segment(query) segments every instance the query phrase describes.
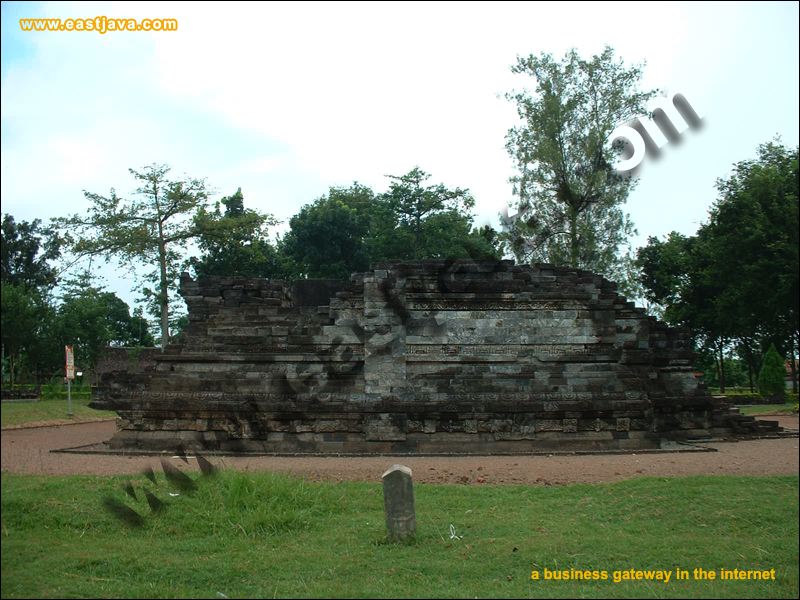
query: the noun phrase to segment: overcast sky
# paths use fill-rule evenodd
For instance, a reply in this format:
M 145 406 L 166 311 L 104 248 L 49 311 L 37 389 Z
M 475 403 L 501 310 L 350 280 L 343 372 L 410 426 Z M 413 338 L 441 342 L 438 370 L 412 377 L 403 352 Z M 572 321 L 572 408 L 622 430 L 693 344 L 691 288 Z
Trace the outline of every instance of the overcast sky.
M 509 71 L 517 56 L 546 51 L 560 57 L 573 46 L 586 58 L 610 44 L 627 63 L 647 61 L 643 86 L 683 94 L 704 117 L 703 128 L 686 132 L 679 143 L 665 146 L 659 160 L 646 159 L 627 208 L 638 230 L 637 245 L 673 230 L 692 235 L 715 199 L 714 181 L 728 174 L 733 163 L 754 156 L 757 146 L 779 134 L 786 145 L 798 145 L 798 3 L 466 3 L 252 3 L 2 2 L 2 210 L 20 220 L 44 219 L 86 209 L 83 191 L 127 193 L 135 186 L 126 169 L 167 162 L 176 176 L 205 177 L 220 198 L 242 187 L 246 206 L 268 212 L 285 221 L 331 187 L 360 182 L 379 192 L 387 188 L 386 174 L 403 174 L 416 165 L 433 174 L 432 181 L 471 189 L 476 198 L 477 224 L 498 223 L 498 214 L 511 199 L 512 162 L 504 147 L 505 133 L 516 122 L 516 111 L 503 94 L 533 83 Z M 178 18 L 178 32 L 22 32 L 20 17 L 99 17 Z M 107 284 L 129 302 L 132 298 L 127 283 L 110 276 Z

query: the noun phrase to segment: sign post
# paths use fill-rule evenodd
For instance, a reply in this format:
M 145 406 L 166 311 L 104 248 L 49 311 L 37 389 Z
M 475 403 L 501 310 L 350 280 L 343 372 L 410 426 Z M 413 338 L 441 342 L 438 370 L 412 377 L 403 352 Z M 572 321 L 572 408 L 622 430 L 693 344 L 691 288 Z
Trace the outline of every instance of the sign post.
M 72 417 L 73 413 L 72 411 L 71 394 L 71 382 L 75 377 L 74 353 L 72 345 L 66 345 L 65 348 L 66 362 L 65 371 L 67 384 L 68 398 L 68 406 L 67 417 Z

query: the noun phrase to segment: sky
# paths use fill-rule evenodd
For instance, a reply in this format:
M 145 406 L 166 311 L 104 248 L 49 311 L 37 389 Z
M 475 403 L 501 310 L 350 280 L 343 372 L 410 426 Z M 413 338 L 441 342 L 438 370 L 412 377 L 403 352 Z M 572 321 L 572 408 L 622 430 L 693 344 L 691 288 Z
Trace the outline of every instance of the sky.
M 642 87 L 683 94 L 704 120 L 664 147 L 659 157 L 647 156 L 638 171 L 639 183 L 625 205 L 638 231 L 634 247 L 674 230 L 691 236 L 705 219 L 716 196 L 715 179 L 729 175 L 733 163 L 755 157 L 757 146 L 779 135 L 788 147 L 798 145 L 798 4 L 794 2 L 715 3 L 505 3 L 501 2 L 339 3 L 2 2 L 0 185 L 2 212 L 27 221 L 84 212 L 89 205 L 82 192 L 107 193 L 112 187 L 125 196 L 135 185 L 127 170 L 159 162 L 172 166 L 172 176 L 206 178 L 217 199 L 242 188 L 246 206 L 270 213 L 287 224 L 292 215 L 334 186 L 347 186 L 356 180 L 378 192 L 388 189 L 387 175 L 402 175 L 417 165 L 432 175 L 431 182 L 470 189 L 476 199 L 476 225 L 499 225 L 498 216 L 514 198 L 509 180 L 514 167 L 505 147 L 505 133 L 517 123 L 516 108 L 504 95 L 513 90 L 533 87 L 532 81 L 509 70 L 519 56 L 548 52 L 559 58 L 573 47 L 586 58 L 610 44 L 627 64 L 646 62 Z M 177 32 L 22 32 L 19 18 L 93 18 L 97 16 L 178 19 Z M 135 298 L 125 274 L 102 268 L 108 287 L 130 303 Z

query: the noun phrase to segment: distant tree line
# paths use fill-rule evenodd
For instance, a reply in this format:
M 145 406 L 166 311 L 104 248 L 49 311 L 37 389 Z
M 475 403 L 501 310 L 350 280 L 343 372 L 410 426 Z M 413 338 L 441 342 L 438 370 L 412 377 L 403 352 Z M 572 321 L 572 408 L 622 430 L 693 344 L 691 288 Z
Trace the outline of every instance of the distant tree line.
M 401 176 L 392 176 L 387 192 L 378 193 L 357 182 L 348 187 L 334 187 L 291 218 L 287 234 L 272 241 L 267 230 L 278 222 L 270 215 L 246 207 L 241 189 L 211 205 L 203 179 L 171 180 L 167 165 L 152 165 L 130 173 L 140 183 L 131 200 L 112 191 L 106 196 L 86 191 L 91 204 L 88 212 L 55 219 L 47 228 L 38 220 L 17 223 L 12 215 L 4 215 L 2 231 L 2 332 L 4 381 L 40 381 L 63 375 L 64 345 L 73 344 L 79 366 L 91 371 L 105 346 L 155 346 L 154 332 L 158 332 L 162 346 L 183 326 L 185 317 L 174 303 L 179 272 L 186 269 L 196 276 L 246 276 L 290 280 L 306 278 L 346 278 L 380 260 L 451 258 L 496 259 L 503 255 L 498 235 L 491 227 L 475 228 L 471 211 L 475 202 L 468 190 L 427 183 L 430 176 L 418 167 Z M 147 320 L 141 307 L 132 311 L 124 301 L 98 283 L 90 267 L 66 278 L 55 266 L 64 259 L 115 260 L 128 269 L 155 324 Z M 191 257 L 189 243 L 193 242 L 199 253 Z

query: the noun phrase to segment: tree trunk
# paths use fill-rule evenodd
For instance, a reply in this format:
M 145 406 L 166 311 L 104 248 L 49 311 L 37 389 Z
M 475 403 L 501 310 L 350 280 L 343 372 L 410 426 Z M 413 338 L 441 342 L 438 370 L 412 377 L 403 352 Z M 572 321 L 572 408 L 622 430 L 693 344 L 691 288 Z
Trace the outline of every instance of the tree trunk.
M 725 394 L 725 374 L 724 363 L 723 346 L 723 342 L 721 339 L 718 345 L 719 357 L 718 361 L 719 367 L 720 394 Z
M 578 268 L 579 254 L 577 227 L 577 212 L 570 205 L 569 210 L 569 223 L 570 245 L 570 266 L 573 268 Z
M 421 218 L 418 211 L 415 217 L 415 242 L 414 255 L 415 259 L 421 259 L 421 254 L 420 250 L 421 248 Z
M 796 337 L 792 333 L 789 337 L 789 350 L 790 372 L 792 380 L 792 392 L 797 394 L 798 390 L 798 386 L 797 367 L 795 359 L 795 350 L 796 346 L 794 342 Z
M 159 301 L 161 312 L 161 349 L 164 350 L 169 342 L 168 298 L 168 285 L 166 261 L 166 245 L 163 236 L 161 225 L 159 222 L 159 252 L 160 274 Z
M 754 393 L 754 384 L 753 377 L 754 373 L 753 356 L 753 352 L 752 343 L 749 339 L 743 342 L 742 344 L 744 348 L 748 370 L 748 374 L 749 388 L 751 393 Z

